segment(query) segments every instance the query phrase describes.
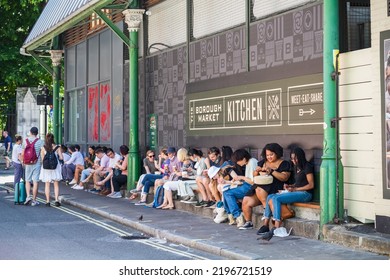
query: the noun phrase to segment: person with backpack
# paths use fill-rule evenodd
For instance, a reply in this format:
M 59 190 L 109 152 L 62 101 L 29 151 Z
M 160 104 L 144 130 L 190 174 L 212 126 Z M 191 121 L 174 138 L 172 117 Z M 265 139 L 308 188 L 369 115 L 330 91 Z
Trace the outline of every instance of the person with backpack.
M 23 164 L 25 165 L 26 192 L 27 196 L 26 200 L 23 204 L 34 206 L 39 205 L 39 203 L 36 199 L 38 191 L 38 185 L 41 167 L 40 151 L 44 143 L 38 136 L 38 128 L 33 126 L 30 130 L 30 136 L 26 139 L 22 155 L 23 160 Z M 30 195 L 31 186 L 31 182 L 33 182 L 33 196 Z
M 44 146 L 41 149 L 40 155 L 41 153 L 42 163 L 39 179 L 46 184 L 45 185 L 46 206 L 50 206 L 50 183 L 53 182 L 54 187 L 55 201 L 54 205 L 57 207 L 61 206 L 59 199 L 59 183 L 62 179 L 62 173 L 61 166 L 59 162 L 59 158 L 62 158 L 60 146 L 55 144 L 54 140 L 54 136 L 51 132 L 46 135 Z

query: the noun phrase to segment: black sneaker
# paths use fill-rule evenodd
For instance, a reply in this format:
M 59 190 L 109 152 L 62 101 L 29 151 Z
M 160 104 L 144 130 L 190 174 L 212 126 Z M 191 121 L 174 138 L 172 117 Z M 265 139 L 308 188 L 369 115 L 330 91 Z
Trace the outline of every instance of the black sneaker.
M 253 223 L 251 221 L 247 221 L 243 226 L 239 227 L 240 230 L 253 229 Z
M 50 207 L 50 205 L 51 207 L 50 202 L 48 202 L 44 204 L 46 205 L 44 206 Z
M 200 207 L 205 207 L 203 206 L 207 205 L 208 201 L 200 201 L 202 202 L 197 202 L 195 206 L 195 207 L 199 208 Z
M 262 235 L 270 231 L 268 226 L 263 225 L 263 227 L 262 225 L 258 231 L 257 230 L 257 235 Z
M 55 201 L 54 206 L 59 207 L 61 206 L 61 203 L 59 201 Z
M 213 208 L 211 207 L 217 203 L 214 201 L 209 201 L 203 206 L 206 208 Z

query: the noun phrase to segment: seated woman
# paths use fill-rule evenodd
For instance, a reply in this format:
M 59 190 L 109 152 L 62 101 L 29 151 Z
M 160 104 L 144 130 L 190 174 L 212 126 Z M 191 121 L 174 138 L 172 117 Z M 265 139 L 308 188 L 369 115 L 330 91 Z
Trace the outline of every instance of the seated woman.
M 149 192 L 150 188 L 154 186 L 156 180 L 161 179 L 165 176 L 167 179 L 169 176 L 168 171 L 169 163 L 170 165 L 170 160 L 168 156 L 168 149 L 164 148 L 160 150 L 158 165 L 160 167 L 159 170 L 160 174 L 146 174 L 142 180 L 140 186 L 141 190 L 142 189 L 141 193 L 141 197 L 140 200 L 134 205 L 145 205 L 146 203 L 147 196 Z M 130 193 L 137 194 L 138 190 L 135 189 L 129 192 L 132 192 Z M 137 196 L 133 195 L 129 198 L 134 200 Z M 174 147 L 170 147 L 170 152 L 175 151 Z
M 136 188 L 130 191 L 132 194 L 130 198 L 131 199 L 135 199 L 138 195 L 138 193 L 142 191 L 143 183 L 142 185 L 143 180 L 147 174 L 153 174 L 160 175 L 161 173 L 161 167 L 162 159 L 160 154 L 159 159 L 159 164 L 157 161 L 155 156 L 155 152 L 151 150 L 146 151 L 146 156 L 143 160 L 143 166 L 145 170 L 146 173 L 141 175 L 138 180 Z
M 203 173 L 203 171 L 207 169 L 205 162 L 206 158 L 203 156 L 203 152 L 198 149 L 192 148 L 188 151 L 188 155 L 191 161 L 195 163 L 193 167 L 188 168 L 182 171 L 187 172 L 187 175 L 193 173 L 193 176 L 188 176 L 189 180 L 185 179 L 179 180 L 178 195 L 180 195 L 182 199 L 181 202 L 188 203 L 198 203 L 197 198 L 194 193 L 193 188 L 197 188 L 197 183 L 196 178 L 201 177 Z M 182 176 L 185 177 L 185 174 Z
M 283 156 L 283 149 L 278 143 L 269 143 L 262 149 L 262 160 L 258 162 L 258 165 L 253 173 L 253 176 L 257 176 L 261 173 L 270 175 L 274 178 L 272 184 L 262 185 L 254 185 L 252 189 L 246 194 L 243 200 L 242 208 L 245 220 L 248 222 L 245 226 L 239 229 L 253 229 L 252 216 L 252 208 L 258 205 L 262 204 L 265 209 L 266 203 L 266 199 L 269 194 L 277 193 L 278 191 L 283 189 L 283 184 L 289 179 L 291 172 L 290 163 L 282 158 Z M 261 233 L 268 230 L 265 228 L 261 227 L 258 232 Z
M 291 152 L 291 160 L 294 165 L 295 184 L 290 185 L 284 184 L 284 190 L 277 193 L 268 195 L 264 215 L 264 219 L 263 232 L 267 230 L 271 216 L 271 212 L 273 215 L 273 220 L 275 220 L 275 227 L 266 233 L 270 239 L 271 238 L 275 229 L 281 226 L 282 219 L 281 214 L 282 204 L 289 204 L 297 202 L 306 202 L 311 201 L 314 187 L 314 169 L 312 164 L 306 160 L 305 152 L 300 147 L 296 147 Z
M 182 170 L 183 163 L 187 160 L 187 156 L 188 152 L 185 148 L 182 148 L 178 150 L 177 155 L 177 163 L 173 168 L 170 177 L 166 180 L 162 181 L 164 189 L 164 200 L 162 204 L 155 208 L 160 208 L 164 210 L 170 210 L 176 208 L 174 207 L 172 191 L 174 191 L 178 189 L 179 185 L 179 178 L 181 178 L 183 174 L 181 170 Z M 155 184 L 159 184 L 158 180 Z M 159 185 L 154 186 L 158 188 Z
M 121 198 L 122 196 L 120 190 L 120 189 L 122 185 L 127 183 L 128 165 L 128 155 L 129 149 L 126 145 L 122 145 L 121 147 L 120 145 L 120 153 L 123 158 L 124 159 L 115 163 L 114 168 L 119 170 L 121 174 L 116 174 L 114 173 L 110 180 L 111 182 L 111 193 L 107 195 L 107 197 L 114 198 Z
M 207 170 L 212 166 L 220 167 L 222 163 L 222 159 L 220 149 L 216 147 L 211 147 L 208 151 L 208 156 L 205 161 L 205 162 L 207 169 L 203 171 L 203 175 L 196 178 L 198 189 L 201 195 L 202 201 L 198 202 L 195 206 L 196 207 L 207 207 L 212 205 L 216 202 L 213 202 L 213 196 L 209 187 L 210 181 L 210 179 L 207 174 Z

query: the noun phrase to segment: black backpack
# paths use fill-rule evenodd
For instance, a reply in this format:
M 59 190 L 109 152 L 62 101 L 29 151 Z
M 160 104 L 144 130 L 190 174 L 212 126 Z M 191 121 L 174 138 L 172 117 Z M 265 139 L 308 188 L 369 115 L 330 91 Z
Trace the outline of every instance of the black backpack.
M 58 145 L 55 149 L 49 152 L 47 151 L 43 159 L 43 169 L 54 170 L 57 168 L 58 161 L 56 156 L 55 153 L 59 147 Z

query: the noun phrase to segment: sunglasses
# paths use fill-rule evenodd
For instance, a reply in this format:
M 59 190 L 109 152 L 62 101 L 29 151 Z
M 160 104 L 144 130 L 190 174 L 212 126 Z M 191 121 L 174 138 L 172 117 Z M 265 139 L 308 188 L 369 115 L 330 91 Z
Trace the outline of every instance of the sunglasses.
M 150 155 L 147 157 L 151 158 L 155 156 L 156 155 Z

